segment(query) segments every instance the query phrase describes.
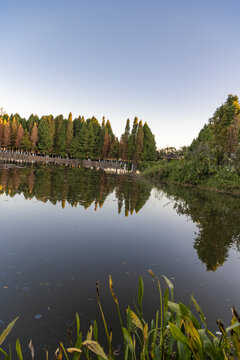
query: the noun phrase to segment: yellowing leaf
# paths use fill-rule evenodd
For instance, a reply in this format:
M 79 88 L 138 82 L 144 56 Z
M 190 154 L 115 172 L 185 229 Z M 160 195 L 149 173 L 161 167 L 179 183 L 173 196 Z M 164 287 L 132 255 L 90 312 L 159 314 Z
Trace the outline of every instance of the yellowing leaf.
M 105 360 L 109 360 L 107 356 L 104 352 L 102 348 L 101 347 L 98 342 L 94 341 L 91 341 L 85 340 L 83 343 L 84 346 L 88 347 L 91 351 L 100 356 Z
M 143 331 L 143 328 L 142 324 L 140 320 L 135 313 L 131 310 L 130 309 L 130 314 L 132 323 L 136 326 Z
M 148 325 L 147 322 L 144 326 L 143 332 L 144 342 L 145 344 L 148 336 Z
M 114 293 L 113 288 L 113 283 L 111 275 L 109 275 L 109 285 L 112 296 L 113 297 L 116 304 L 118 304 L 118 301 Z
M 194 326 L 191 320 L 187 317 L 186 316 L 184 323 L 185 330 L 189 338 L 190 339 L 194 341 L 198 347 L 201 347 L 201 340 L 199 334 L 197 330 Z
M 77 348 L 71 347 L 73 348 L 67 348 L 67 351 L 70 353 L 79 352 L 77 353 L 82 353 L 82 350 L 81 350 Z

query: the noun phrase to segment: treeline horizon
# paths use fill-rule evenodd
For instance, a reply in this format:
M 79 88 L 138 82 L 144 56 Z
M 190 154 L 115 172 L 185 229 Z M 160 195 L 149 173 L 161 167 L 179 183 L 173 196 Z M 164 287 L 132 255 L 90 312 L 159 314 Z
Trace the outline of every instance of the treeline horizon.
M 142 161 L 156 161 L 157 153 L 155 138 L 150 128 L 146 122 L 144 124 L 135 117 L 131 128 L 129 119 L 127 119 L 124 132 L 119 139 L 114 133 L 110 121 L 103 118 L 101 123 L 94 117 L 86 119 L 82 116 L 73 119 L 71 111 L 67 119 L 60 115 L 55 117 L 52 115 L 45 115 L 40 118 L 36 115 L 32 114 L 27 120 L 18 114 L 4 114 L 0 116 L 0 148 L 9 149 L 16 151 L 24 151 L 56 156 L 77 158 L 80 159 L 88 158 L 95 159 L 110 159 L 121 160 L 131 162 L 136 165 Z

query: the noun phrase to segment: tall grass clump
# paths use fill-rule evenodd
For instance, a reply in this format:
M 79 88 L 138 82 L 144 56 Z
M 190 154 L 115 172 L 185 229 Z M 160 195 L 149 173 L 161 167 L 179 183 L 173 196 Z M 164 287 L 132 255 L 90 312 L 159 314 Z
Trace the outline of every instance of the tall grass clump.
M 220 331 L 218 336 L 212 333 L 207 326 L 206 319 L 201 309 L 193 295 L 188 306 L 180 302 L 174 302 L 174 287 L 171 281 L 163 275 L 162 280 L 165 284 L 165 289 L 163 293 L 159 277 L 150 270 L 149 271 L 158 289 L 159 305 L 154 318 L 150 323 L 144 319 L 142 306 L 144 291 L 144 285 L 141 276 L 139 276 L 137 305 L 133 309 L 128 306 L 124 320 L 122 317 L 118 300 L 113 288 L 113 282 L 110 275 L 109 280 L 109 286 L 111 294 L 115 303 L 122 335 L 123 352 L 114 348 L 112 331 L 106 321 L 101 302 L 99 285 L 97 282 L 97 300 L 103 323 L 107 342 L 107 348 L 103 349 L 99 342 L 97 321 L 90 326 L 85 339 L 80 329 L 80 319 L 76 313 L 76 334 L 74 343 L 70 340 L 70 347 L 65 347 L 61 341 L 52 359 L 59 360 L 75 360 L 84 359 L 113 360 L 117 359 L 130 360 L 170 360 L 174 359 L 183 360 L 202 360 L 206 359 L 229 360 L 240 359 L 240 317 L 233 305 L 232 312 L 232 319 L 230 327 L 225 327 L 221 320 L 216 320 Z M 11 360 L 16 358 L 23 360 L 20 342 L 16 340 L 16 356 L 12 357 L 11 347 L 7 350 L 0 348 L 0 352 L 5 360 Z M 0 347 L 6 338 L 17 320 L 17 317 L 7 327 L 0 336 Z M 31 359 L 34 360 L 34 348 L 31 341 L 29 347 Z M 46 351 L 46 360 L 51 359 Z M 197 316 L 190 309 L 191 305 Z

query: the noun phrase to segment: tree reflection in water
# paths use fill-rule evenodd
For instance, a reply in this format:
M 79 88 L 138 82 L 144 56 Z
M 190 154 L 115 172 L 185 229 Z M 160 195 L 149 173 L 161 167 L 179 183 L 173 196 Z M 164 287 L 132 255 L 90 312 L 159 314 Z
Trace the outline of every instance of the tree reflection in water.
M 229 249 L 234 246 L 240 250 L 240 213 L 239 209 L 240 199 L 236 197 L 225 194 L 209 191 L 183 187 L 179 186 L 168 186 L 163 189 L 171 199 L 175 202 L 174 207 L 178 214 L 185 215 L 191 218 L 192 221 L 197 224 L 198 231 L 194 240 L 194 246 L 201 261 L 205 263 L 208 271 L 214 271 L 225 262 L 228 257 Z
M 116 197 L 118 201 L 118 213 L 124 211 L 125 215 L 136 213 L 142 208 L 149 198 L 151 193 L 152 187 L 148 182 L 138 180 L 131 175 L 106 174 L 105 171 L 73 167 L 58 166 L 42 164 L 19 166 L 12 164 L 2 164 L 0 166 L 0 193 L 4 193 L 12 197 L 18 194 L 23 194 L 26 199 L 30 199 L 35 198 L 40 201 L 45 202 L 49 201 L 53 204 L 61 203 L 64 209 L 66 202 L 72 206 L 82 206 L 86 209 L 93 204 L 96 210 L 102 207 L 107 197 L 115 191 Z

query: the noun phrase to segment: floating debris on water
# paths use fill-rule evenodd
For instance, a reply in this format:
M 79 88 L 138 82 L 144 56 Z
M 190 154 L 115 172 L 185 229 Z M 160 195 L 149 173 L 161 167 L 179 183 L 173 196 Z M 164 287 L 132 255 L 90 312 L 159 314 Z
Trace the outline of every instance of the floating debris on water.
M 35 316 L 35 320 L 36 319 L 38 320 L 42 318 L 42 315 L 40 314 L 36 314 Z

